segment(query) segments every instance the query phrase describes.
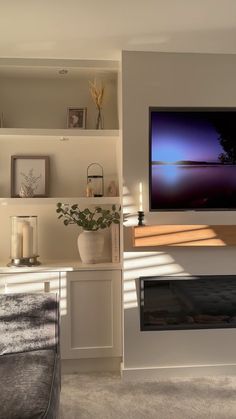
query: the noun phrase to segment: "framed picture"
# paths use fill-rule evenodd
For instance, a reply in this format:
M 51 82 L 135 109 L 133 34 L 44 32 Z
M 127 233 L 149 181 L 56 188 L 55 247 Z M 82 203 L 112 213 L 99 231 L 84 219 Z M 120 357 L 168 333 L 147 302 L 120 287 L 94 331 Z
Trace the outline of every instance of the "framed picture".
M 85 129 L 86 127 L 86 120 L 87 108 L 74 108 L 70 107 L 68 108 L 67 121 L 67 127 L 70 128 Z
M 11 197 L 47 197 L 49 192 L 49 156 L 29 156 L 15 155 L 11 157 Z

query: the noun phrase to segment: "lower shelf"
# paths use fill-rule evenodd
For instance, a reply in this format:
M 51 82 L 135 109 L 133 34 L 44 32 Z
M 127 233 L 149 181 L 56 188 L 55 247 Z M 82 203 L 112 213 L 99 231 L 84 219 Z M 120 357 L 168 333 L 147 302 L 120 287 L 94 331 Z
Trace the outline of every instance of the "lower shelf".
M 135 227 L 132 228 L 132 241 L 134 247 L 144 247 L 167 246 L 236 246 L 236 225 L 149 225 L 151 226 Z

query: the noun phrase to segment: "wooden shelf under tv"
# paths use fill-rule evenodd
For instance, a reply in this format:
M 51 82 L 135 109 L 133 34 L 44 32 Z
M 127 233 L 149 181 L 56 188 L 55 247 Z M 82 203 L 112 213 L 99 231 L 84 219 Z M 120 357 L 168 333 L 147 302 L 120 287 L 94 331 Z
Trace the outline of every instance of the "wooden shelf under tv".
M 192 246 L 236 246 L 236 225 L 148 225 L 150 226 L 132 227 L 132 246 L 136 248 L 149 247 L 149 248 L 159 246 L 163 247 L 168 246 L 177 247 Z

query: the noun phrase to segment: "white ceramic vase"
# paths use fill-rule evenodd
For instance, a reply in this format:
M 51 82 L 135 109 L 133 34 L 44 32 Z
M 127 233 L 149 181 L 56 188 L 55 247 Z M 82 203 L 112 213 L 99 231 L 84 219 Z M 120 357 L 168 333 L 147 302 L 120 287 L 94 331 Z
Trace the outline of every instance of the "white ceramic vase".
M 98 231 L 93 231 L 83 230 L 83 232 L 79 234 L 77 242 L 78 246 L 78 248 L 82 263 L 90 264 L 92 263 L 96 263 L 99 261 L 102 254 L 103 249 L 104 245 L 104 237 L 102 233 Z

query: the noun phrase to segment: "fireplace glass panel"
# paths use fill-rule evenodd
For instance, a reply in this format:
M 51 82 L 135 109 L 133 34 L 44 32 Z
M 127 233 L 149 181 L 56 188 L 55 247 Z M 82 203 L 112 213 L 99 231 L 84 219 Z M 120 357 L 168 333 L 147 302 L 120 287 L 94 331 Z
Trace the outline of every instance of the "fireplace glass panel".
M 173 330 L 196 329 L 227 328 L 236 327 L 236 276 L 227 276 L 169 277 L 140 277 L 140 320 L 141 330 Z

